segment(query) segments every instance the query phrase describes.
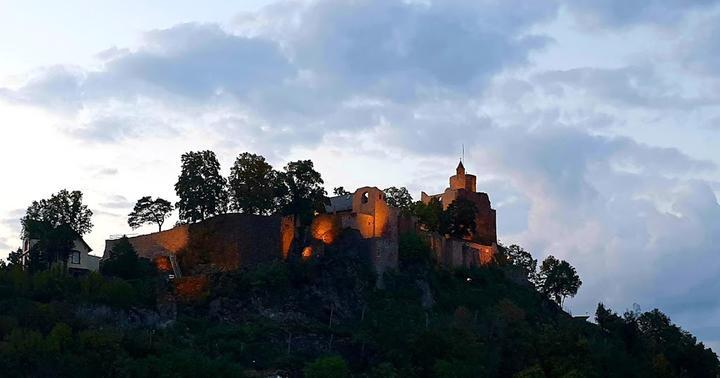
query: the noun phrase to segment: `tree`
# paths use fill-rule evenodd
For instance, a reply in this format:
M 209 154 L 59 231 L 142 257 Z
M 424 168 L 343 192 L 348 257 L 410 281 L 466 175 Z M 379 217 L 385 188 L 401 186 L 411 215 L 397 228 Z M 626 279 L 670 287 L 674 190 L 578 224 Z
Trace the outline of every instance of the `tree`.
M 275 212 L 279 209 L 280 201 L 284 194 L 285 188 L 280 175 L 262 156 L 245 152 L 238 156 L 232 168 L 228 182 L 229 186 L 230 209 L 249 214 L 267 215 Z
M 182 164 L 181 173 L 175 186 L 176 193 L 180 199 L 177 203 L 180 219 L 187 222 L 197 222 L 226 211 L 227 203 L 226 181 L 220 173 L 220 164 L 213 151 L 190 152 L 183 154 L 181 158 Z
M 30 272 L 35 272 L 49 269 L 53 263 L 61 263 L 65 266 L 74 246 L 74 241 L 80 236 L 75 231 L 65 224 L 54 226 L 46 222 L 26 220 L 24 229 L 25 237 L 32 241 L 33 243 L 28 253 L 27 266 Z
M 351 195 L 352 193 L 346 190 L 345 190 L 343 186 L 341 186 L 333 188 L 333 194 L 336 196 L 342 196 Z
M 439 230 L 440 226 L 440 222 L 443 211 L 442 205 L 437 198 L 432 198 L 428 204 L 426 204 L 420 201 L 416 202 L 413 207 L 413 213 L 418 219 L 421 224 L 429 231 L 435 232 Z
M 537 267 L 537 260 L 532 257 L 532 255 L 521 247 L 514 244 L 504 249 L 510 264 L 521 270 L 530 281 L 534 281 Z
M 399 208 L 405 214 L 411 213 L 413 205 L 413 199 L 407 188 L 403 187 L 398 188 L 396 187 L 390 187 L 383 190 L 385 194 L 387 204 L 392 207 Z
M 573 297 L 577 292 L 582 283 L 574 267 L 564 260 L 559 260 L 551 255 L 544 260 L 538 273 L 537 285 L 542 293 L 547 295 L 559 305 L 562 306 L 566 297 Z
M 474 233 L 476 225 L 475 221 L 477 212 L 476 205 L 472 202 L 462 198 L 458 198 L 449 205 L 442 215 L 440 225 L 440 232 L 457 238 L 470 238 Z
M 22 249 L 18 248 L 17 250 L 8 254 L 7 262 L 7 266 L 10 268 L 15 267 L 22 267 L 23 263 L 22 258 L 23 253 Z
M 324 212 L 327 201 L 325 189 L 322 187 L 323 181 L 320 173 L 314 170 L 314 166 L 311 160 L 299 160 L 287 164 L 282 175 L 284 181 L 287 189 L 287 197 L 283 208 L 285 214 L 296 216 L 297 220 L 301 226 L 310 224 L 316 212 L 320 213 Z
M 46 223 L 49 227 L 67 226 L 78 234 L 83 235 L 89 232 L 92 228 L 91 218 L 93 214 L 83 202 L 83 193 L 80 191 L 70 191 L 63 189 L 49 198 L 38 201 L 33 201 L 31 205 L 27 208 L 25 216 L 21 220 L 24 236 L 27 236 L 27 232 L 30 227 L 28 222 L 39 222 Z
M 162 231 L 162 227 L 165 221 L 173 210 L 173 205 L 168 201 L 159 197 L 154 200 L 149 196 L 145 196 L 137 201 L 132 212 L 128 216 L 128 223 L 131 228 L 135 229 L 146 223 L 154 223 L 158 225 L 158 231 Z
M 91 222 L 92 212 L 83 202 L 83 194 L 79 191 L 70 191 L 63 189 L 49 198 L 34 202 L 26 209 L 26 215 L 21 219 L 23 239 L 35 240 L 29 254 L 28 268 L 32 271 L 47 269 L 50 265 L 56 262 L 66 263 L 74 244 L 74 240 L 91 230 L 93 226 Z
M 111 249 L 108 259 L 104 261 L 101 267 L 101 272 L 105 275 L 119 277 L 125 279 L 141 278 L 154 273 L 154 267 L 148 259 L 140 258 L 127 237 L 122 237 Z

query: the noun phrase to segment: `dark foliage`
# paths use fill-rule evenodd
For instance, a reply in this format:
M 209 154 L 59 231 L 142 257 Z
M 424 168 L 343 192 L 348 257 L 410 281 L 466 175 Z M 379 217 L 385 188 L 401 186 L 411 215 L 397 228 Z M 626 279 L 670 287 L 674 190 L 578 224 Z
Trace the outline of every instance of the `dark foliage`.
M 501 252 L 509 264 L 510 265 L 516 268 L 530 281 L 534 281 L 536 277 L 537 264 L 537 260 L 532 257 L 532 255 L 521 247 L 513 244 L 508 247 L 500 246 Z
M 396 187 L 390 187 L 383 190 L 385 194 L 387 204 L 392 207 L 399 208 L 403 214 L 412 214 L 414 202 L 412 197 L 407 188 L 403 187 L 398 188 Z
M 538 287 L 539 291 L 547 295 L 554 300 L 557 304 L 562 305 L 567 296 L 573 297 L 577 292 L 582 283 L 574 267 L 564 260 L 559 260 L 551 255 L 544 260 L 537 274 L 535 282 Z
M 80 235 L 88 233 L 92 228 L 91 218 L 93 213 L 82 201 L 84 195 L 79 191 L 70 191 L 63 189 L 49 198 L 38 201 L 33 201 L 31 205 L 27 208 L 25 216 L 21 220 L 24 236 L 32 236 L 32 223 L 43 223 L 52 228 L 63 226 L 68 228 Z
M 227 182 L 220 172 L 220 164 L 213 151 L 207 151 L 190 152 L 183 154 L 181 158 L 182 163 L 180 176 L 175 186 L 175 190 L 179 198 L 177 205 L 180 220 L 187 222 L 197 222 L 212 216 L 225 213 L 227 209 L 228 196 L 226 190 Z
M 442 214 L 440 218 L 440 222 L 439 231 L 443 234 L 458 238 L 467 238 L 472 237 L 476 226 L 475 220 L 477 212 L 477 206 L 472 202 L 463 198 L 459 198 L 452 202 Z
M 439 231 L 442 217 L 443 217 L 443 210 L 442 205 L 437 198 L 432 198 L 427 205 L 420 201 L 416 202 L 413 207 L 413 215 L 417 217 L 419 222 L 425 226 L 428 231 Z
M 287 192 L 280 173 L 274 169 L 262 156 L 245 152 L 238 156 L 232 168 L 228 182 L 231 210 L 238 211 L 243 213 L 267 215 L 277 212 L 282 204 L 282 200 Z
M 341 186 L 333 188 L 333 194 L 336 196 L 344 196 L 352 194 L 352 193 L 346 190 L 345 189 L 343 186 Z
M 301 225 L 309 225 L 313 217 L 316 212 L 323 213 L 327 202 L 326 192 L 322 185 L 324 183 L 320 173 L 315 170 L 311 160 L 300 160 L 288 163 L 284 168 L 282 175 L 287 191 L 287 197 L 284 203 L 283 212 L 288 215 L 294 215 Z
M 111 250 L 108 258 L 102 262 L 101 271 L 104 275 L 117 277 L 125 279 L 135 279 L 153 276 L 156 272 L 153 264 L 148 259 L 140 258 L 132 245 L 129 241 L 127 237 L 122 237 Z
M 159 197 L 153 200 L 150 196 L 145 196 L 137 201 L 132 212 L 128 216 L 128 224 L 131 228 L 135 229 L 147 223 L 155 223 L 158 227 L 158 231 L 162 231 L 162 227 L 165 221 L 170 215 L 173 210 L 173 205 L 168 201 Z
M 445 270 L 426 263 L 429 251 L 416 234 L 401 237 L 402 268 L 383 275 L 383 289 L 376 289 L 360 236 L 345 232 L 336 243 L 310 261 L 277 262 L 209 276 L 208 295 L 193 303 L 177 303 L 177 316 L 171 324 L 145 322 L 125 324 L 130 319 L 158 307 L 170 291 L 152 278 L 126 280 L 95 275 L 73 278 L 57 269 L 31 274 L 14 268 L 0 271 L 0 365 L 7 377 L 45 376 L 222 377 L 242 376 L 345 377 L 718 377 L 718 357 L 659 311 L 631 311 L 621 317 L 599 304 L 597 314 L 597 325 L 570 317 L 535 289 L 506 278 L 517 267 L 500 265 L 464 270 Z M 88 316 L 88 309 L 108 308 L 125 320 L 108 321 Z

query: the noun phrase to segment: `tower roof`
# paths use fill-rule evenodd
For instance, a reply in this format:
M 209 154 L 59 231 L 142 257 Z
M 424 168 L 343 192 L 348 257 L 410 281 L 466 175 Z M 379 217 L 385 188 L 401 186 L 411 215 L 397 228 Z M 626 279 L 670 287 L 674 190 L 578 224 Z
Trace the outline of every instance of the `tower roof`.
M 465 169 L 463 164 L 462 161 L 460 161 L 456 169 L 456 171 L 458 174 L 462 172 L 463 174 L 465 171 Z

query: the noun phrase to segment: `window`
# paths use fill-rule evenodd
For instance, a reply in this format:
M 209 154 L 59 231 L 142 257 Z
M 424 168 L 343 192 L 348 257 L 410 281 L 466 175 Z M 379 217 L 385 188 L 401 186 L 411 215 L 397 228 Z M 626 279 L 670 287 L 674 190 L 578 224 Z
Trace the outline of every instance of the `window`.
M 71 259 L 70 259 L 72 264 L 80 264 L 80 252 L 75 250 L 71 252 Z
M 361 203 L 368 203 L 369 199 L 369 193 L 367 192 L 365 192 L 362 194 Z

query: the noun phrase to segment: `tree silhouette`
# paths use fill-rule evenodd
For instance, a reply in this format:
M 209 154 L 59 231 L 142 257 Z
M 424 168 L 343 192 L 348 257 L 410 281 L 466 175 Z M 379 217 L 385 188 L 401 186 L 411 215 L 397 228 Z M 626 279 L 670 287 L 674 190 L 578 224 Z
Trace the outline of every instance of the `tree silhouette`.
M 147 223 L 154 223 L 158 225 L 158 231 L 162 231 L 162 227 L 165 221 L 170 215 L 173 210 L 173 205 L 168 201 L 159 197 L 154 200 L 149 196 L 145 196 L 137 201 L 132 212 L 128 216 L 128 223 L 131 228 L 135 229 Z
M 390 187 L 383 190 L 385 194 L 387 204 L 392 207 L 399 208 L 403 213 L 408 214 L 412 211 L 413 203 L 413 199 L 407 188 L 403 187 L 398 188 L 396 187 Z
M 537 267 L 537 260 L 533 258 L 531 254 L 518 245 L 513 244 L 506 248 L 505 251 L 510 264 L 520 269 L 530 281 L 534 281 Z
M 182 164 L 181 173 L 175 186 L 176 193 L 180 199 L 177 203 L 180 219 L 187 222 L 194 222 L 201 221 L 214 215 L 225 213 L 227 208 L 227 202 L 226 181 L 220 173 L 220 164 L 213 151 L 190 152 L 183 154 L 181 158 Z
M 416 202 L 413 207 L 413 213 L 418 219 L 421 224 L 429 231 L 435 232 L 439 230 L 443 211 L 442 205 L 437 198 L 432 198 L 427 205 L 420 201 Z
M 22 258 L 23 253 L 22 249 L 18 248 L 17 250 L 9 253 L 8 256 L 7 261 L 7 265 L 9 268 L 16 267 L 22 267 L 23 263 Z
M 230 208 L 235 211 L 250 214 L 267 215 L 276 212 L 279 208 L 281 199 L 285 192 L 285 187 L 280 174 L 267 162 L 263 156 L 245 152 L 238 156 L 232 168 L 228 182 L 230 201 Z
M 92 229 L 91 217 L 93 212 L 82 202 L 83 194 L 79 191 L 70 191 L 63 189 L 49 198 L 33 202 L 28 208 L 25 215 L 21 220 L 23 238 L 34 241 L 28 257 L 28 267 L 33 271 L 46 269 L 55 262 L 60 262 L 65 265 L 74 245 L 74 240 L 80 237 Z
M 93 226 L 91 219 L 93 214 L 83 202 L 83 193 L 80 191 L 70 191 L 63 189 L 49 198 L 38 201 L 33 201 L 26 211 L 26 215 L 21 220 L 24 235 L 28 232 L 29 222 L 39 222 L 46 223 L 49 227 L 67 226 L 78 234 L 83 235 L 90 231 Z
M 558 305 L 562 306 L 566 297 L 573 297 L 577 292 L 582 283 L 574 267 L 564 260 L 559 260 L 551 255 L 544 260 L 538 273 L 537 284 L 540 291 L 555 301 Z
M 284 214 L 295 215 L 300 225 L 306 225 L 310 224 L 316 212 L 324 213 L 324 208 L 327 201 L 325 189 L 322 187 L 323 181 L 320 173 L 314 170 L 314 166 L 311 160 L 300 160 L 288 163 L 285 167 L 282 176 L 288 192 L 284 207 Z
M 126 279 L 140 278 L 154 273 L 154 267 L 148 259 L 140 258 L 132 245 L 129 241 L 127 237 L 123 237 L 115 244 L 109 252 L 109 257 L 102 263 L 101 272 L 105 275 L 114 276 Z
M 477 212 L 477 209 L 474 203 L 468 200 L 460 198 L 452 202 L 442 214 L 440 228 L 440 232 L 457 238 L 469 238 L 473 235 L 476 225 L 475 221 Z
M 333 194 L 336 196 L 343 196 L 352 194 L 352 193 L 346 190 L 345 190 L 343 186 L 341 186 L 333 188 Z

